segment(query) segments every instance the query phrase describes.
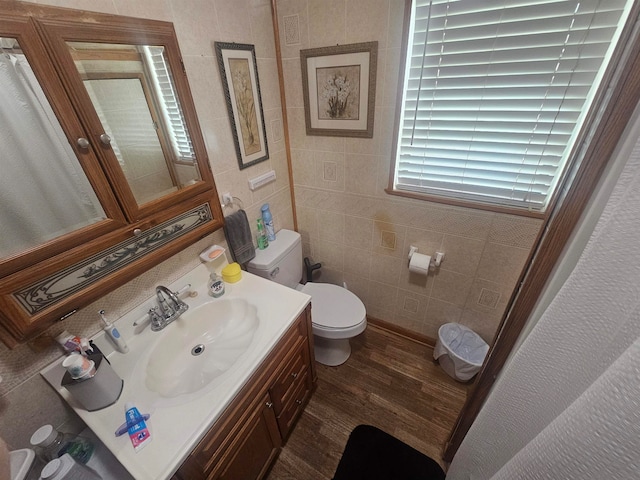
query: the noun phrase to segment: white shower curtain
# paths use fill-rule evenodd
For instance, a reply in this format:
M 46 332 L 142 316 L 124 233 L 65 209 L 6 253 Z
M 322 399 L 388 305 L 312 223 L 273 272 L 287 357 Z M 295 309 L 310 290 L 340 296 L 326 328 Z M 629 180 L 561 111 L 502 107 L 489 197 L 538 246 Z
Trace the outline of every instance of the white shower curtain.
M 61 128 L 24 56 L 4 53 L 0 49 L 0 227 L 0 258 L 19 252 L 70 231 L 104 218 L 104 213 Z
M 640 130 L 637 121 L 630 133 L 635 144 L 591 237 L 572 273 L 504 370 L 455 457 L 447 474 L 447 480 L 523 480 L 536 479 L 623 480 L 640 479 Z

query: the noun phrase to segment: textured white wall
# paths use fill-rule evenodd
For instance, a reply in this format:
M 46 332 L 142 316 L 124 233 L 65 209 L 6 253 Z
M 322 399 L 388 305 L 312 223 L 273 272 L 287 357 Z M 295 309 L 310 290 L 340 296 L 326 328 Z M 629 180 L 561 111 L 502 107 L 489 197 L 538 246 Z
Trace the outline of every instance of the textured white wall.
M 629 129 L 636 143 L 589 241 L 574 270 L 504 371 L 453 461 L 447 476 L 447 480 L 478 479 L 623 479 L 638 478 L 640 371 L 640 241 L 640 128 Z

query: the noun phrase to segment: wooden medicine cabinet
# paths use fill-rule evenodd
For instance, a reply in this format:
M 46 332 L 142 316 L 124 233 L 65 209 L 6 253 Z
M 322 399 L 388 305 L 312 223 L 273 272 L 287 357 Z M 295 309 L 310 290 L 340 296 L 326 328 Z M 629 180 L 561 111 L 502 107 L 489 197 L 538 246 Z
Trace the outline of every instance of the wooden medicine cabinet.
M 223 225 L 218 197 L 172 23 L 13 2 L 0 1 L 0 115 L 3 127 L 0 136 L 2 199 L 0 203 L 0 337 L 10 348 L 35 336 L 54 323 L 121 285 Z

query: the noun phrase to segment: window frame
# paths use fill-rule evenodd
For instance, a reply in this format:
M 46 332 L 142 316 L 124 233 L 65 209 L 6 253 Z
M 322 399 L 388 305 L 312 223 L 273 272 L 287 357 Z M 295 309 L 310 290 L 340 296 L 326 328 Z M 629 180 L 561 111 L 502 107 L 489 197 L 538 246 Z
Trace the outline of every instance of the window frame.
M 454 206 L 471 208 L 499 213 L 513 214 L 524 217 L 547 219 L 557 203 L 569 180 L 569 174 L 584 155 L 589 132 L 594 128 L 594 123 L 599 120 L 599 112 L 603 104 L 608 98 L 606 93 L 624 49 L 622 33 L 619 38 L 597 89 L 594 93 L 594 98 L 579 131 L 575 133 L 575 139 L 565 163 L 561 168 L 556 185 L 551 195 L 544 211 L 539 211 L 517 207 L 484 202 L 429 193 L 423 193 L 393 188 L 398 159 L 398 145 L 401 139 L 399 131 L 402 120 L 402 114 L 407 56 L 410 51 L 411 13 L 414 0 L 405 0 L 402 39 L 398 78 L 398 89 L 396 98 L 391 159 L 389 170 L 388 185 L 385 189 L 386 194 L 412 199 L 420 200 Z M 633 7 L 625 22 L 622 32 L 627 28 L 632 19 Z

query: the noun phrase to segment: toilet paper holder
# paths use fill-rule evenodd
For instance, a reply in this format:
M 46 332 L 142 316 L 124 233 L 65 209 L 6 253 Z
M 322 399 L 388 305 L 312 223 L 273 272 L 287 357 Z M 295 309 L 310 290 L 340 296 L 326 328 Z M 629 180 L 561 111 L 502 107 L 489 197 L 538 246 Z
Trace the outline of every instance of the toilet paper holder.
M 443 252 L 436 252 L 434 256 L 432 256 L 430 266 L 437 267 L 439 267 L 445 255 Z M 412 258 L 413 254 L 418 252 L 418 247 L 411 245 L 410 248 L 408 256 L 409 261 Z

